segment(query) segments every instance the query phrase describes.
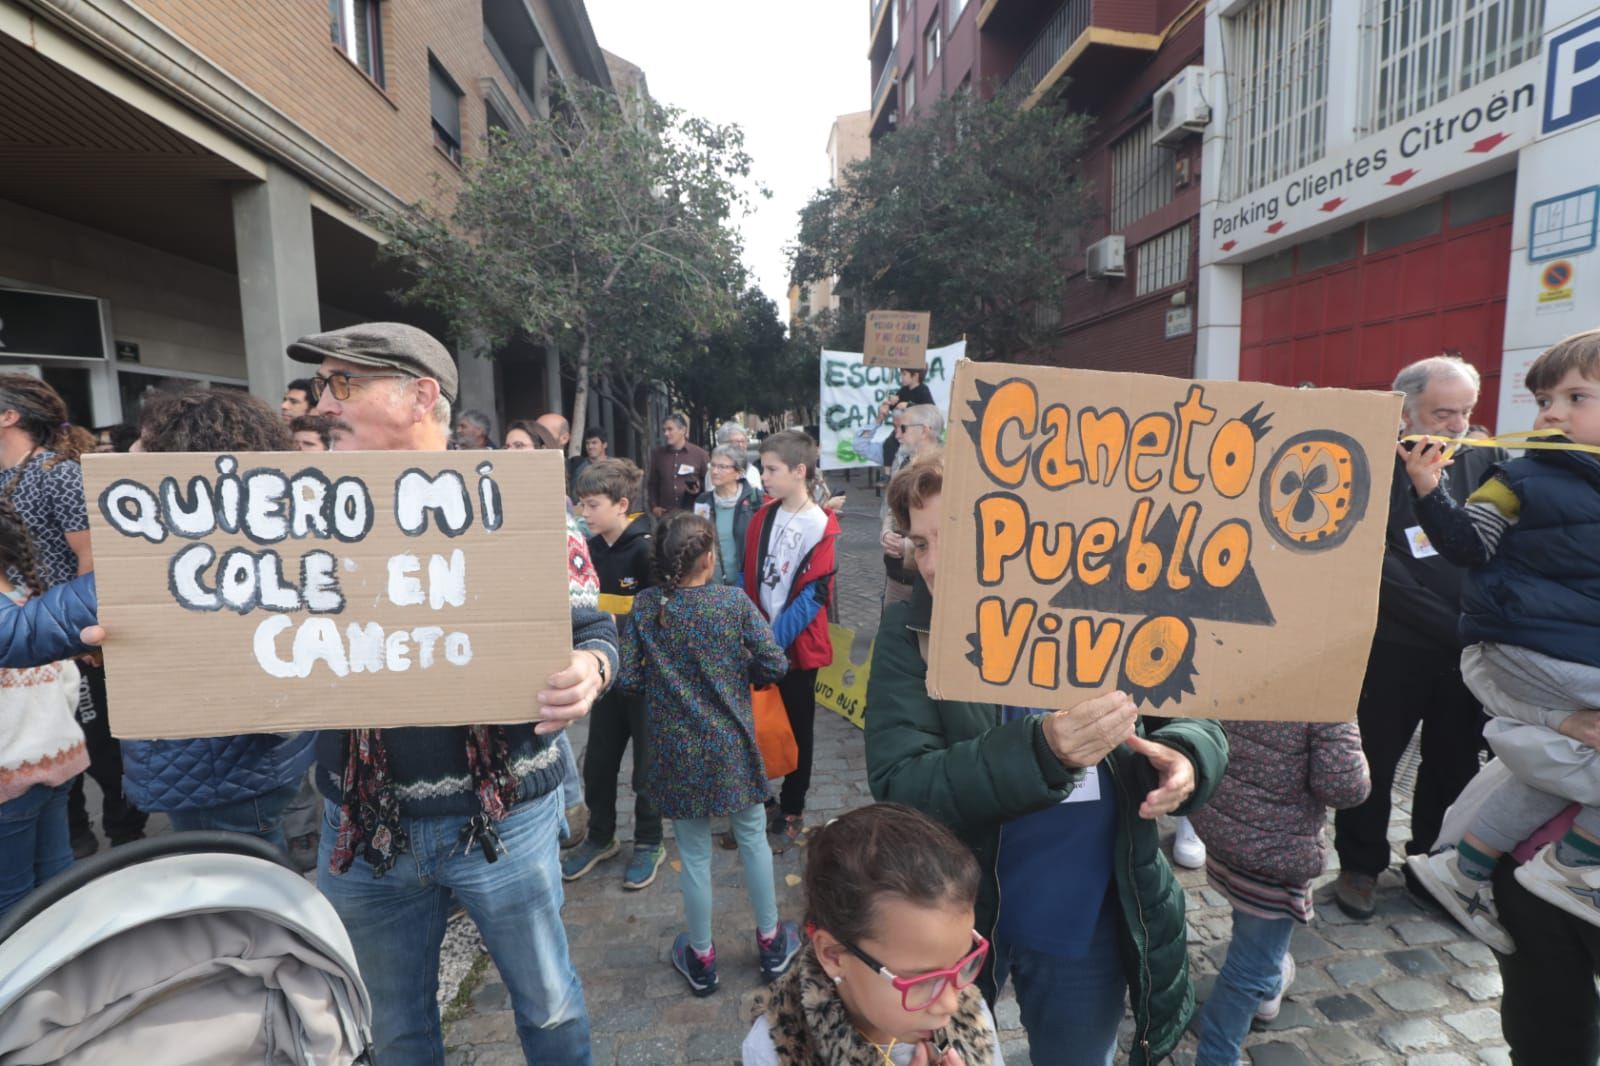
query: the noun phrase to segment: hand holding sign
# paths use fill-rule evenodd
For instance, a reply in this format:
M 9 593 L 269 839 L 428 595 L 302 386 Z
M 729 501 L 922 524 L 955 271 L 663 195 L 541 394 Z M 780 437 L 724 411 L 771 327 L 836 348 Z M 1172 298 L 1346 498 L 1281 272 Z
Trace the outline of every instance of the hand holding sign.
M 1133 737 L 1137 715 L 1135 704 L 1126 693 L 1115 691 L 1084 701 L 1071 708 L 1050 713 L 1043 718 L 1042 727 L 1046 741 L 1055 757 L 1067 768 L 1078 769 L 1095 766 L 1119 745 Z

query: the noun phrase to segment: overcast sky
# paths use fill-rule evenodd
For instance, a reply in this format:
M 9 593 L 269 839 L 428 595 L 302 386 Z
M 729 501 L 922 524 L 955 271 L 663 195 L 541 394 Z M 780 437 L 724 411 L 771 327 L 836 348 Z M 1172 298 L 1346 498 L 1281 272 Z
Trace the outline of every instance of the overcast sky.
M 798 211 L 827 179 L 826 143 L 834 117 L 869 107 L 869 67 L 866 57 L 870 0 L 816 0 L 804 5 L 783 6 L 764 0 L 587 0 L 586 7 L 601 47 L 642 67 L 654 98 L 717 122 L 738 124 L 744 131 L 756 178 L 772 192 L 741 224 L 747 266 L 786 320 L 788 277 L 784 247 L 794 239 Z

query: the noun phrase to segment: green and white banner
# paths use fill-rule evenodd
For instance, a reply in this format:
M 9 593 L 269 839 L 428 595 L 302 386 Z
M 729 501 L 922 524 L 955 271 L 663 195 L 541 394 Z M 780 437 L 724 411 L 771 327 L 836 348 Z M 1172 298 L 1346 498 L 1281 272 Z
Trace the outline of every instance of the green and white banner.
M 898 389 L 899 371 L 892 368 L 865 365 L 862 354 L 822 350 L 820 362 L 820 465 L 824 470 L 869 467 L 876 464 L 858 452 L 854 441 L 862 430 L 878 426 L 878 405 Z M 965 340 L 927 352 L 927 383 L 937 405 L 947 417 L 954 364 L 965 355 Z M 885 423 L 874 435 L 880 441 L 891 433 L 890 423 Z

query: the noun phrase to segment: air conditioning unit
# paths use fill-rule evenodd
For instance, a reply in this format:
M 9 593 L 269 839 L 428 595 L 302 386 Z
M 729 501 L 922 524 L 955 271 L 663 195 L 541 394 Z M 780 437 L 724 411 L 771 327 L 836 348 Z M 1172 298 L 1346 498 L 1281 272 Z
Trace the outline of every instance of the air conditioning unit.
M 1122 235 L 1111 235 L 1091 245 L 1086 249 L 1086 276 L 1091 280 L 1099 280 L 1109 278 L 1120 278 L 1125 276 L 1125 241 Z
M 1155 93 L 1153 108 L 1153 141 L 1158 144 L 1169 145 L 1179 142 L 1192 133 L 1201 131 L 1211 120 L 1211 109 L 1205 98 L 1208 70 L 1200 66 L 1189 66 Z

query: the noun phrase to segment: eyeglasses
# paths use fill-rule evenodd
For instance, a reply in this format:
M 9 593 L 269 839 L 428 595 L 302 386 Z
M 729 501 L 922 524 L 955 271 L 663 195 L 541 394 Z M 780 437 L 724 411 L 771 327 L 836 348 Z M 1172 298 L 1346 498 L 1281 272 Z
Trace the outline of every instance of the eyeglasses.
M 719 470 L 732 471 L 738 469 L 732 463 L 724 462 L 712 462 L 708 464 L 708 468 L 714 470 Z
M 324 390 L 331 391 L 335 399 L 342 402 L 348 400 L 352 392 L 351 383 L 358 380 L 407 378 L 411 375 L 396 373 L 352 374 L 342 371 L 332 371 L 326 375 L 318 374 L 311 377 L 310 402 L 313 407 L 319 404 Z
M 975 930 L 972 934 L 974 949 L 951 967 L 927 972 L 911 977 L 899 977 L 859 947 L 841 940 L 841 945 L 872 969 L 888 980 L 901 993 L 903 1008 L 908 1012 L 919 1012 L 927 1009 L 942 995 L 949 984 L 960 990 L 968 987 L 976 980 L 981 972 L 990 947 L 989 942 Z

